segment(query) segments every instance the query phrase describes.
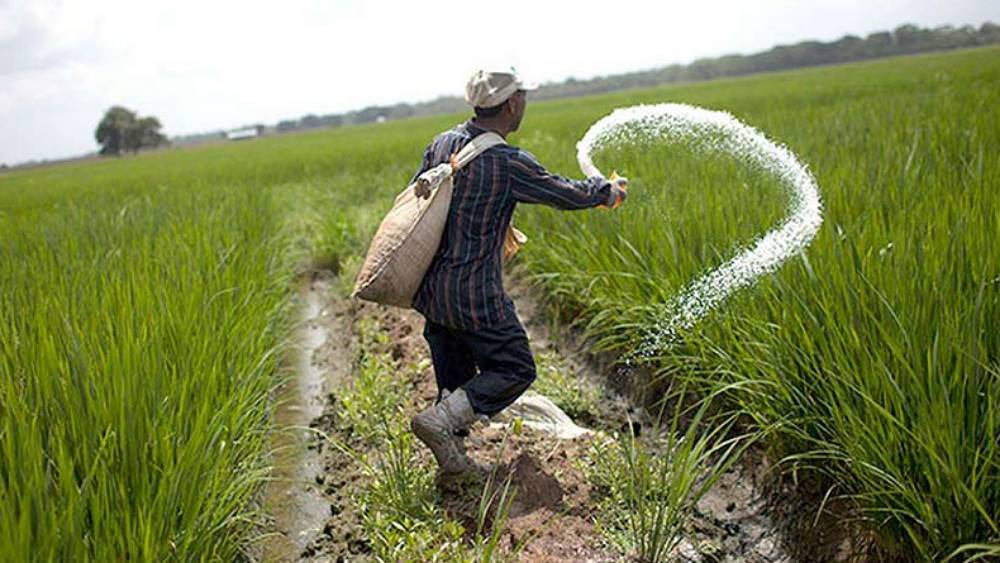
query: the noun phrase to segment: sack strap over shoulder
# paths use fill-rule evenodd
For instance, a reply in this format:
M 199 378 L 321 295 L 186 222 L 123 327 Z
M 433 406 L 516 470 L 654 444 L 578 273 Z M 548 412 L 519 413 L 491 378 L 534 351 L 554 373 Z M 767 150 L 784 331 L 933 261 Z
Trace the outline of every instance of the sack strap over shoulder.
M 487 132 L 475 137 L 457 153 L 451 156 L 450 162 L 440 164 L 422 173 L 411 186 L 418 198 L 428 199 L 433 191 L 443 182 L 486 150 L 494 146 L 505 143 L 504 139 L 499 135 L 493 132 Z
M 452 169 L 453 173 L 457 171 L 472 161 L 488 149 L 496 145 L 505 144 L 505 140 L 497 133 L 491 131 L 476 136 L 455 155 L 451 158 Z

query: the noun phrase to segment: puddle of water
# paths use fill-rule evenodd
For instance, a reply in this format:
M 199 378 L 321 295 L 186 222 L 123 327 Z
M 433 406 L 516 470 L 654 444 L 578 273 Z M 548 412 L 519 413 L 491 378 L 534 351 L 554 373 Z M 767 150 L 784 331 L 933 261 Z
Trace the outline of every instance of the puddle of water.
M 272 446 L 275 452 L 273 479 L 269 484 L 265 493 L 265 508 L 273 519 L 272 534 L 263 544 L 263 559 L 267 561 L 281 561 L 298 560 L 309 542 L 321 531 L 330 509 L 315 478 L 324 471 L 317 450 L 307 449 L 311 432 L 307 428 L 311 421 L 322 414 L 326 395 L 324 370 L 313 363 L 314 354 L 326 341 L 326 332 L 319 320 L 323 314 L 322 285 L 314 282 L 305 285 L 299 295 L 301 315 L 296 333 L 297 346 L 292 350 L 290 360 L 297 373 L 278 390 Z

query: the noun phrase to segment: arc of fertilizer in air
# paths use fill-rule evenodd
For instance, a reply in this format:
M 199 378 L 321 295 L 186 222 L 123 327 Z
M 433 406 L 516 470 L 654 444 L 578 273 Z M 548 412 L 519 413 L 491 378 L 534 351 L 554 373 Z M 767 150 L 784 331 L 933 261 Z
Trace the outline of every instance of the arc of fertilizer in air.
M 688 329 L 737 290 L 750 285 L 760 276 L 775 271 L 785 260 L 801 251 L 812 241 L 822 222 L 822 206 L 816 181 L 805 165 L 788 149 L 771 141 L 754 128 L 741 122 L 727 112 L 709 110 L 684 104 L 667 103 L 620 108 L 594 123 L 577 145 L 579 166 L 586 176 L 604 176 L 592 161 L 593 152 L 603 146 L 652 139 L 673 138 L 685 142 L 695 150 L 708 154 L 725 154 L 775 176 L 789 194 L 788 214 L 778 226 L 762 235 L 724 264 L 691 281 L 668 304 L 666 317 L 655 324 L 636 350 L 626 357 L 649 356 L 675 341 L 678 331 Z

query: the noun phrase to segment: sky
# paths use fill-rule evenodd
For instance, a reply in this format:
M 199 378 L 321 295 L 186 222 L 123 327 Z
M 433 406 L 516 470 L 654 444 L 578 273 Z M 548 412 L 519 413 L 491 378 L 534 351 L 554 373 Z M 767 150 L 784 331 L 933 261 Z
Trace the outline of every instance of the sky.
M 923 26 L 1000 23 L 1000 0 L 743 0 L 577 1 L 514 0 L 492 3 L 449 0 L 394 1 L 272 0 L 0 0 L 0 164 L 68 157 L 98 150 L 93 131 L 106 110 L 116 104 L 159 118 L 168 136 L 233 128 L 257 122 L 269 124 L 309 114 L 337 113 L 372 105 L 422 101 L 445 95 L 462 95 L 466 79 L 477 68 L 516 68 L 527 78 L 541 83 L 648 69 L 730 53 L 750 53 L 807 39 L 832 40 L 849 33 L 862 36 L 908 23 Z

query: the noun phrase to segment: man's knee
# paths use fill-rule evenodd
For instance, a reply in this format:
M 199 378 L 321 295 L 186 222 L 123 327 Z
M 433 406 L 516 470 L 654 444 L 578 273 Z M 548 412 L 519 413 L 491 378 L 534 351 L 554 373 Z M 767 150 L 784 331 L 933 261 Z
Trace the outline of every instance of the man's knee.
M 474 359 L 470 350 L 453 332 L 444 327 L 427 321 L 425 326 L 424 335 L 430 349 L 436 382 L 439 389 L 439 401 L 443 390 L 454 391 L 476 375 L 476 368 Z
M 532 364 L 518 367 L 514 372 L 515 375 L 525 388 L 529 387 L 537 378 L 537 371 L 533 363 Z
M 525 389 L 533 383 L 537 377 L 537 370 L 533 355 L 526 335 L 519 326 L 520 332 L 519 337 L 515 341 L 516 343 L 508 348 L 509 352 L 509 361 L 508 366 L 511 372 L 519 382 L 523 385 Z

